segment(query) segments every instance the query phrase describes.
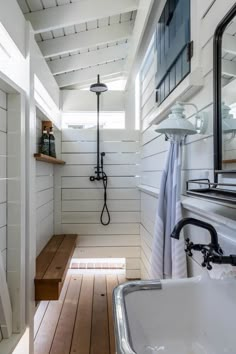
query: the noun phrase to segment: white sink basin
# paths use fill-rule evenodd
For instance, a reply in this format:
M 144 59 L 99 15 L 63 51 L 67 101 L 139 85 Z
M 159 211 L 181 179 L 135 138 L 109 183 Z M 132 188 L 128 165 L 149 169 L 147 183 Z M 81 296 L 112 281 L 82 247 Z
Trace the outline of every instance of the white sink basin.
M 236 279 L 214 280 L 198 277 L 181 280 L 164 280 L 160 282 L 144 281 L 129 282 L 116 288 L 113 295 L 113 303 L 114 309 L 116 342 L 118 354 L 151 354 L 155 353 L 162 354 L 236 354 Z

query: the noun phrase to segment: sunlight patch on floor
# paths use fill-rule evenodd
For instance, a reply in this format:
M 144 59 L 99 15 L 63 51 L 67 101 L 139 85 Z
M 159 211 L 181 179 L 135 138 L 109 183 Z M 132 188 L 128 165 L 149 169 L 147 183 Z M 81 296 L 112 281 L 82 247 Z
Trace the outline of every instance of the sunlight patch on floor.
M 12 353 L 13 354 L 29 354 L 29 329 L 27 328 L 25 332 L 21 338 L 15 349 Z
M 121 274 L 125 274 L 125 258 L 95 258 L 91 259 L 85 258 L 83 259 L 73 258 L 70 265 L 70 274 L 75 274 L 73 271 L 77 270 L 76 271 L 76 274 Z

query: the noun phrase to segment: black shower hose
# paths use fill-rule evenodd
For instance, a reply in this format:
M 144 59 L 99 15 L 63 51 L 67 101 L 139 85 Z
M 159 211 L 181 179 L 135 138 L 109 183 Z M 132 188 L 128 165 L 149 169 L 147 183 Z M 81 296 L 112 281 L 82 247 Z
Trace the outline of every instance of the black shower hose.
M 102 177 L 104 192 L 104 203 L 100 218 L 101 224 L 105 226 L 107 226 L 110 222 L 110 215 L 107 204 L 107 190 L 108 178 L 106 174 L 103 170 L 103 163 L 102 165 Z M 104 222 L 104 215 L 105 211 L 107 214 L 107 218 L 108 218 L 107 222 Z

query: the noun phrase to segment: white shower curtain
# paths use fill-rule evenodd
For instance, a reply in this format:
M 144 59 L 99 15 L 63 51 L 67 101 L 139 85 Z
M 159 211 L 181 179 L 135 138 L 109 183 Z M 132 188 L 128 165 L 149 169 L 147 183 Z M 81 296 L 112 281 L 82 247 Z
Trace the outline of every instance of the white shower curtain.
M 154 237 L 152 250 L 151 267 L 151 271 L 153 279 L 175 278 L 182 278 L 187 277 L 187 272 L 186 257 L 184 249 L 184 240 L 182 235 L 178 241 L 170 237 L 171 233 L 176 223 L 182 218 L 181 201 L 181 173 L 182 151 L 182 141 L 181 137 L 174 137 L 170 139 L 170 145 L 165 166 L 162 175 L 155 224 Z

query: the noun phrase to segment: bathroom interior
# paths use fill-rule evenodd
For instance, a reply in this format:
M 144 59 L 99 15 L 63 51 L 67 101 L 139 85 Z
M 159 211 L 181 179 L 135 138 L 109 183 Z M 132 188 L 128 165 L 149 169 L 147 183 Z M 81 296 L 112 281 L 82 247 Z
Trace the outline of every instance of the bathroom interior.
M 0 0 L 0 354 L 236 354 L 235 330 L 236 304 L 236 7 L 234 0 Z

